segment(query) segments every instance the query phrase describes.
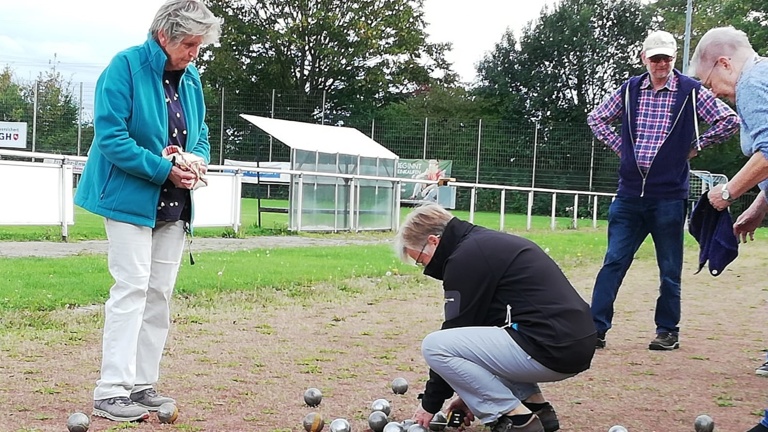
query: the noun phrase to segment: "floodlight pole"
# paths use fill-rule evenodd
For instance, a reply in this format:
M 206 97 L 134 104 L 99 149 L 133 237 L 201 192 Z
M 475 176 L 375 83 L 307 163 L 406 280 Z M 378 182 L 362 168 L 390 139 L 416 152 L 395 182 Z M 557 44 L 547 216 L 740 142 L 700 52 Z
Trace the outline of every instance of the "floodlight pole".
M 686 19 L 684 41 L 683 59 L 682 70 L 683 74 L 687 74 L 688 65 L 689 61 L 690 39 L 691 28 L 692 14 L 692 0 L 687 0 L 686 15 Z

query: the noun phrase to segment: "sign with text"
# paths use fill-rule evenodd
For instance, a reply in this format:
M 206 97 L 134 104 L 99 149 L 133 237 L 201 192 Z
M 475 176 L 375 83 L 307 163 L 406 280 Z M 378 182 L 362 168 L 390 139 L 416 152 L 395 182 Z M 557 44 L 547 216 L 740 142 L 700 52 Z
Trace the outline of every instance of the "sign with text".
M 0 122 L 0 147 L 25 149 L 27 146 L 27 122 Z

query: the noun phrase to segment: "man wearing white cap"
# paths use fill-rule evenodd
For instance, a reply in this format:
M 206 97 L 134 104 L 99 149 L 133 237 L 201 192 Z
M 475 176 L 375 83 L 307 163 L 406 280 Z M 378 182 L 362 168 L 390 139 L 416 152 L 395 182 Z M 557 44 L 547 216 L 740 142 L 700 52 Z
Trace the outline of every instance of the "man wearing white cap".
M 610 206 L 608 218 L 608 245 L 603 265 L 597 276 L 592 296 L 591 312 L 598 335 L 597 348 L 605 348 L 605 335 L 612 325 L 616 296 L 637 250 L 650 233 L 654 243 L 660 274 L 660 284 L 655 313 L 655 337 L 648 346 L 652 350 L 671 350 L 679 348 L 679 324 L 681 312 L 681 278 L 683 259 L 683 239 L 689 189 L 689 159 L 708 146 L 725 141 L 739 129 L 739 120 L 736 113 L 695 80 L 685 76 L 673 68 L 678 48 L 674 37 L 668 32 L 654 31 L 645 39 L 640 57 L 647 70 L 644 74 L 631 78 L 588 115 L 588 123 L 597 138 L 610 147 L 620 158 L 618 190 L 616 198 Z M 701 119 L 712 126 L 700 136 L 697 125 Z M 618 132 L 611 124 L 621 122 L 621 128 Z

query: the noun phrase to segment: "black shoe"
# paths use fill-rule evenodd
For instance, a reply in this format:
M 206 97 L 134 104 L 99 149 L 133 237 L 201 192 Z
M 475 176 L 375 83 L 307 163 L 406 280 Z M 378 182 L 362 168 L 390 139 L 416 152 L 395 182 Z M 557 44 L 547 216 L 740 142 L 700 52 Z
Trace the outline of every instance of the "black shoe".
M 545 432 L 557 432 L 560 428 L 559 421 L 555 411 L 551 404 L 547 403 L 546 406 L 539 410 L 534 412 L 541 422 L 543 426 Z
M 765 426 L 761 424 L 757 424 L 756 426 L 746 432 L 768 432 L 768 427 Z
M 596 349 L 602 349 L 606 347 L 606 333 L 599 333 L 598 332 L 596 342 L 596 346 L 595 344 Z
M 657 334 L 656 338 L 649 344 L 649 350 L 671 350 L 678 349 L 679 347 L 678 335 L 667 332 L 662 332 Z

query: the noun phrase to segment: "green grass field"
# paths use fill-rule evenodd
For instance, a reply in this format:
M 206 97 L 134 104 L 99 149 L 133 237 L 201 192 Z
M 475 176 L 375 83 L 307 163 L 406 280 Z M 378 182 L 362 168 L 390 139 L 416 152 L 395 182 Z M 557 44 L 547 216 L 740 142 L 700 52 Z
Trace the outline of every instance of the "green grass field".
M 183 262 L 177 285 L 177 293 L 184 295 L 206 295 L 218 292 L 241 291 L 259 291 L 263 292 L 284 291 L 296 296 L 311 295 L 311 285 L 321 282 L 339 283 L 357 277 L 380 277 L 388 272 L 403 274 L 417 274 L 418 268 L 398 262 L 389 244 L 261 249 L 235 252 L 200 252 L 195 254 L 197 263 L 194 267 Z M 0 277 L 3 287 L 0 297 L 0 311 L 48 311 L 61 308 L 101 303 L 107 298 L 111 279 L 107 271 L 106 257 L 102 255 L 82 255 L 59 258 L 7 258 L 0 260 Z M 505 227 L 508 231 L 534 240 L 564 268 L 601 261 L 605 251 L 606 237 L 604 228 L 593 229 L 587 220 L 584 228 L 551 230 L 549 217 L 533 217 L 533 230 L 525 231 L 526 219 L 525 215 L 507 215 Z M 0 227 L 0 240 L 37 240 L 58 239 L 55 227 Z M 102 218 L 80 211 L 71 232 L 72 239 L 104 239 Z M 377 233 L 301 234 L 310 237 L 324 236 L 387 239 L 394 235 L 390 232 Z M 499 214 L 476 213 L 474 222 L 498 230 Z M 243 221 L 256 220 L 256 200 L 243 200 Z M 286 214 L 264 214 L 262 223 L 279 226 Z M 231 234 L 219 229 L 199 229 L 195 235 L 215 237 Z M 637 254 L 641 258 L 654 256 L 650 238 Z M 240 236 L 266 233 L 251 226 Z M 692 237 L 686 235 L 686 247 L 695 248 L 696 244 Z M 467 220 L 467 212 L 457 211 L 456 216 Z M 273 201 L 262 205 L 279 206 L 286 202 Z M 558 223 L 568 227 L 570 220 L 560 219 Z M 270 233 L 285 233 L 284 229 L 276 229 Z M 411 210 L 403 208 L 403 216 Z

